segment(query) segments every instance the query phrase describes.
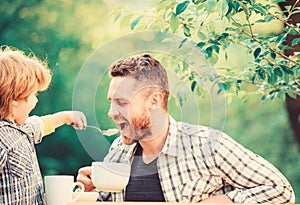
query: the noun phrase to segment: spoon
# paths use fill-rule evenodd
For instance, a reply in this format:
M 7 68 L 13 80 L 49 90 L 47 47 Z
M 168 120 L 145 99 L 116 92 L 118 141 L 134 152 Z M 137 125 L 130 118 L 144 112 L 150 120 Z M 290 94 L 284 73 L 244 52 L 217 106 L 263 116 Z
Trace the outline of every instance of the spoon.
M 99 128 L 95 126 L 89 125 L 88 125 L 85 127 L 93 128 L 97 130 L 104 135 L 109 136 L 111 136 L 116 134 L 120 131 L 119 130 L 115 128 L 111 128 L 107 130 L 102 130 Z

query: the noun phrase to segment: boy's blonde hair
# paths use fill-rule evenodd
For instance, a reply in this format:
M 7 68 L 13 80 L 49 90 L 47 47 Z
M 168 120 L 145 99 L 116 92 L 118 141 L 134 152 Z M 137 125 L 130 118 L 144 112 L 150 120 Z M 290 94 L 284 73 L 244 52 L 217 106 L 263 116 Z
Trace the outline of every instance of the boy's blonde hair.
M 18 100 L 27 99 L 30 94 L 36 89 L 39 91 L 42 91 L 47 89 L 51 81 L 51 72 L 46 63 L 42 61 L 33 55 L 27 57 L 22 51 L 15 49 L 5 46 L 7 47 L 1 47 L 0 52 L 0 120 L 5 119 L 11 112 L 11 102 L 14 100 Z

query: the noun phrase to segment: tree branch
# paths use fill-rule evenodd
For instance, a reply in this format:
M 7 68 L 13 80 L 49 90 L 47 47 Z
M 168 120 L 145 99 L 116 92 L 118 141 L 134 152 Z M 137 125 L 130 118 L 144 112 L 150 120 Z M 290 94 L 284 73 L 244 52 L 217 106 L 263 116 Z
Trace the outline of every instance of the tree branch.
M 290 28 L 294 29 L 299 33 L 300 33 L 300 29 L 298 27 L 291 24 L 281 18 L 276 15 L 272 13 L 267 10 L 266 11 L 267 13 L 283 23 Z
M 295 64 L 296 65 L 300 66 L 300 63 L 297 62 L 285 55 L 284 54 L 277 51 L 273 48 L 271 48 L 268 44 L 267 48 L 278 55 L 291 62 Z M 253 36 L 247 32 L 242 28 L 240 28 L 242 33 L 243 33 L 252 39 L 256 42 L 263 46 L 265 45 L 258 39 Z M 235 18 L 230 18 L 236 23 L 238 22 L 233 19 Z
M 296 0 L 294 4 L 288 12 L 287 18 L 290 19 L 291 16 L 293 11 L 298 3 L 299 3 L 299 0 Z

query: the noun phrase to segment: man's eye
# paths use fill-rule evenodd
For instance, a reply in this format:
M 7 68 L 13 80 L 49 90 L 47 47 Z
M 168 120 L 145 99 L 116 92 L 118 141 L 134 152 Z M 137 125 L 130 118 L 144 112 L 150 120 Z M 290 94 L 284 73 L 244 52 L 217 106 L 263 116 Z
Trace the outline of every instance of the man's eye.
M 128 102 L 126 101 L 120 101 L 117 103 L 121 106 L 124 106 L 128 104 Z

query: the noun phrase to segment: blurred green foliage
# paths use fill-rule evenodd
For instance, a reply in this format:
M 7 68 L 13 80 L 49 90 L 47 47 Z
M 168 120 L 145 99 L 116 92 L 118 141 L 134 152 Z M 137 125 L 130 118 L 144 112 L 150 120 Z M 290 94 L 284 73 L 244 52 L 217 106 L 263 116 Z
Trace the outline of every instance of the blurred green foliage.
M 59 111 L 72 109 L 72 98 L 74 83 L 82 65 L 93 51 L 110 40 L 130 32 L 130 27 L 126 28 L 121 23 L 114 23 L 107 12 L 117 5 L 112 2 L 90 0 L 75 1 L 63 0 L 57 1 L 45 0 L 17 1 L 2 0 L 0 10 L 1 15 L 0 24 L 0 39 L 1 45 L 9 45 L 27 52 L 32 52 L 40 58 L 47 60 L 53 72 L 53 80 L 49 89 L 39 95 L 39 102 L 32 114 L 42 115 Z M 300 196 L 296 194 L 300 192 L 300 156 L 289 126 L 283 103 L 275 101 L 262 104 L 258 96 L 248 96 L 247 99 L 240 97 L 233 98 L 226 106 L 226 117 L 223 130 L 246 147 L 261 155 L 275 165 L 291 182 L 295 191 L 298 203 L 300 203 Z M 58 174 L 71 174 L 76 176 L 78 168 L 88 165 L 94 160 L 86 151 L 73 128 L 69 126 L 63 126 L 54 133 L 44 139 L 42 143 L 36 146 L 43 175 Z M 107 118 L 108 102 L 104 97 L 107 90 L 103 89 L 98 91 L 96 99 L 101 98 L 96 104 L 97 119 L 103 129 L 113 126 L 112 122 Z M 209 98 L 197 97 L 200 121 L 190 120 L 191 123 L 199 123 L 211 126 L 211 117 L 209 111 L 210 103 Z M 176 102 L 176 94 L 171 98 L 170 112 L 177 119 L 182 119 L 182 108 Z M 194 108 L 186 108 L 185 119 L 190 115 L 192 120 Z M 144 0 L 144 5 L 134 4 L 136 9 L 146 6 Z M 108 81 L 104 81 L 103 87 L 107 86 Z M 137 25 L 132 23 L 131 28 Z M 98 149 L 102 149 L 101 144 Z
M 183 37 L 182 44 L 189 40 L 193 41 L 199 50 L 218 70 L 223 69 L 223 72 L 218 72 L 215 78 L 219 83 L 220 88 L 231 94 L 235 94 L 251 86 L 256 92 L 258 96 L 260 92 L 262 101 L 271 100 L 278 98 L 285 101 L 286 94 L 293 98 L 300 94 L 299 80 L 300 52 L 295 52 L 290 56 L 286 56 L 284 52 L 291 49 L 286 43 L 288 36 L 299 36 L 300 32 L 298 22 L 292 22 L 287 19 L 298 18 L 291 15 L 299 13 L 298 1 L 290 1 L 283 11 L 277 8 L 278 4 L 273 1 L 240 1 L 230 0 L 172 1 L 160 0 L 158 5 L 138 12 L 125 8 L 120 8 L 114 11 L 115 18 L 127 23 L 132 30 L 137 31 L 153 30 L 173 33 Z M 242 59 L 247 63 L 236 67 L 231 64 L 223 64 L 224 67 L 220 67 L 220 58 L 228 59 L 229 49 L 233 46 L 239 46 L 239 53 L 246 53 L 251 54 L 251 58 Z M 300 38 L 296 38 L 292 41 L 291 45 L 296 47 L 300 41 Z M 275 31 L 278 24 L 281 32 L 286 31 L 281 34 Z M 197 81 L 193 79 L 193 83 L 192 87 L 196 87 Z M 194 78 L 202 78 L 202 76 L 198 77 L 196 74 Z M 264 26 L 264 31 L 260 28 Z

